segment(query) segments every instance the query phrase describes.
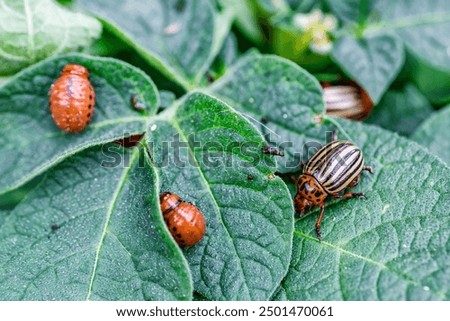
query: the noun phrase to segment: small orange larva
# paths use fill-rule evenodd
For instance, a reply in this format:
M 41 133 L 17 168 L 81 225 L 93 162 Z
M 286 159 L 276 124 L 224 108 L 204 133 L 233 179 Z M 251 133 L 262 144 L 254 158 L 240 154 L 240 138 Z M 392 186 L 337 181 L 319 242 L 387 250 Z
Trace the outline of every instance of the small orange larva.
M 197 207 L 190 203 L 181 200 L 178 195 L 167 192 L 160 195 L 160 204 L 163 217 L 171 234 L 179 246 L 192 246 L 196 244 L 201 240 L 205 233 L 206 227 L 205 217 Z
M 88 78 L 89 74 L 86 68 L 80 65 L 72 64 L 68 64 L 63 69 L 60 76 L 51 87 L 49 95 L 50 108 L 53 119 L 57 126 L 66 132 L 71 132 L 76 133 L 82 131 L 89 123 L 93 117 L 95 101 L 95 93 L 91 84 Z

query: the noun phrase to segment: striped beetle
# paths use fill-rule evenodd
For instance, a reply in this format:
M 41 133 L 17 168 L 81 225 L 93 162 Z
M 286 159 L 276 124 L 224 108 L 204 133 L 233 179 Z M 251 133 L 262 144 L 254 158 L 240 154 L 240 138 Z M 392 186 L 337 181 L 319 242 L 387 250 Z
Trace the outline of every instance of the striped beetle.
M 366 171 L 373 172 L 370 166 L 364 166 L 364 161 L 361 150 L 349 141 L 337 141 L 337 132 L 333 131 L 332 141 L 324 146 L 315 153 L 303 167 L 303 172 L 297 180 L 297 193 L 294 200 L 295 212 L 299 212 L 301 217 L 304 215 L 305 210 L 318 205 L 321 209 L 320 214 L 315 224 L 316 237 L 320 240 L 321 238 L 320 228 L 325 208 L 325 200 L 329 195 L 336 198 L 342 198 L 365 197 L 364 193 L 352 193 L 354 192 L 340 193 L 347 188 L 356 186 L 359 182 L 361 172 Z

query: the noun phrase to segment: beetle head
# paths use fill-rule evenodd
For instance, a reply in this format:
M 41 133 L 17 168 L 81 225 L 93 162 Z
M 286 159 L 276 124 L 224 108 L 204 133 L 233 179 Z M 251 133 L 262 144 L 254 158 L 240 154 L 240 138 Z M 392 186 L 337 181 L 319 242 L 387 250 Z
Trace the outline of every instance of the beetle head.
M 310 175 L 304 174 L 299 177 L 297 184 L 297 193 L 294 200 L 295 210 L 301 214 L 302 214 L 308 209 L 314 206 L 323 204 L 327 196 L 327 194 L 319 183 L 315 178 Z

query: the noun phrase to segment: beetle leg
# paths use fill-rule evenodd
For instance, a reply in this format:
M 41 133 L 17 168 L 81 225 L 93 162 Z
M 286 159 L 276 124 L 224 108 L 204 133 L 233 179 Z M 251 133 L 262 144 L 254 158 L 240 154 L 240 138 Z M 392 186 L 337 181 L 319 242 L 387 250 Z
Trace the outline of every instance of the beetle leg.
M 373 174 L 373 172 L 372 167 L 368 166 L 364 166 L 362 169 L 362 171 L 367 171 L 372 174 Z
M 359 184 L 360 176 L 359 174 L 348 186 L 349 187 L 354 187 L 358 185 Z
M 366 198 L 365 194 L 364 193 L 360 193 L 348 192 L 344 194 L 342 194 L 342 195 L 338 193 L 332 194 L 330 195 L 335 198 L 341 199 L 356 198 L 354 197 L 361 198 Z
M 336 141 L 338 138 L 338 133 L 336 128 L 332 131 L 331 140 L 332 141 Z
M 297 184 L 298 180 L 298 177 L 292 175 L 288 178 L 290 179 L 292 183 Z
M 316 235 L 319 240 L 319 242 L 322 238 L 320 231 L 321 222 L 324 214 L 325 206 L 326 205 L 322 205 L 320 214 L 315 224 L 315 229 Z
M 305 215 L 305 211 L 301 211 L 303 212 L 299 212 L 299 217 L 300 219 L 304 217 Z

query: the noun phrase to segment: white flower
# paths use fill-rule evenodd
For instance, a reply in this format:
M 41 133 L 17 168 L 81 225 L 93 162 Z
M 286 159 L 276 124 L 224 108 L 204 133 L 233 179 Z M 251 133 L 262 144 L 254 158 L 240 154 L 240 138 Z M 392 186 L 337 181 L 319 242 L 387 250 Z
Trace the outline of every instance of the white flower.
M 327 54 L 331 51 L 332 47 L 332 43 L 328 33 L 336 29 L 338 24 L 337 20 L 334 16 L 329 14 L 325 14 L 319 9 L 315 9 L 308 14 L 298 13 L 293 16 L 293 25 L 301 30 L 305 33 L 310 33 L 312 37 L 310 44 L 310 49 L 314 52 L 323 55 Z
M 335 16 L 328 14 L 326 15 L 325 15 L 323 20 L 323 24 L 327 29 L 328 31 L 332 31 L 336 30 L 338 26 L 338 22 Z
M 315 9 L 311 11 L 309 15 L 310 17 L 311 24 L 320 24 L 324 17 L 323 12 L 319 9 Z
M 314 52 L 321 55 L 325 55 L 331 52 L 332 48 L 332 42 L 330 41 L 326 42 L 311 42 L 310 45 L 310 50 Z
M 305 14 L 299 13 L 295 15 L 294 14 L 293 21 L 294 26 L 298 28 L 306 31 L 310 24 L 310 19 L 308 14 Z

